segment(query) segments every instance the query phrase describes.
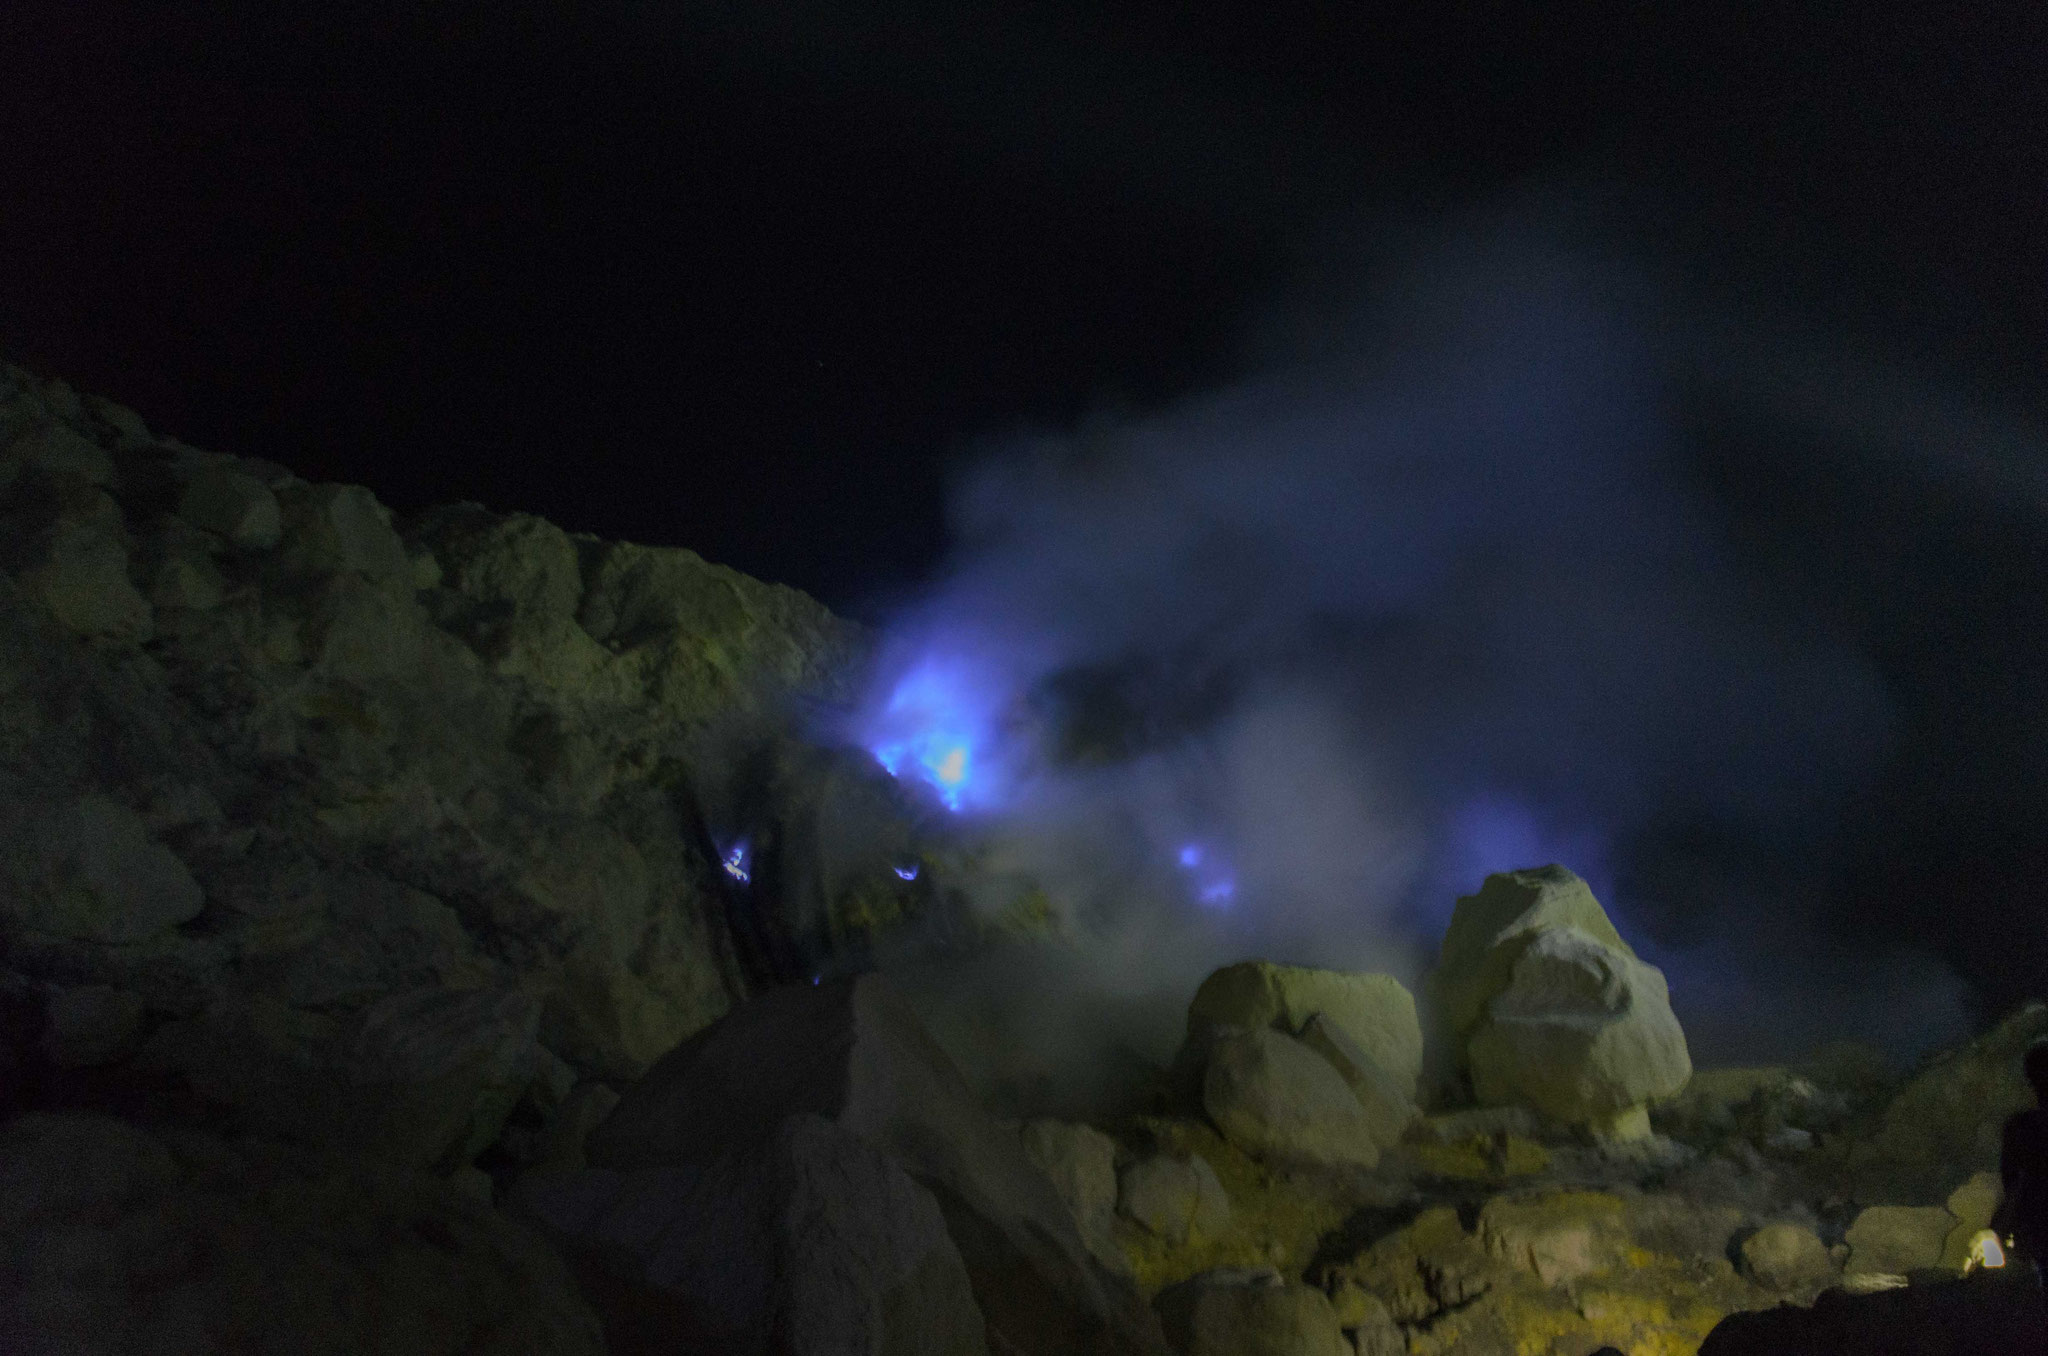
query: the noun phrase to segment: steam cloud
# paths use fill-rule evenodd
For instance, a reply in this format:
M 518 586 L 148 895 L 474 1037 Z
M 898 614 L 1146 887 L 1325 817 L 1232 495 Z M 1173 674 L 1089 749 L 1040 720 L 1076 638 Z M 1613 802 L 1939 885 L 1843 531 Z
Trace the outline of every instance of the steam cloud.
M 1746 565 L 1697 480 L 1686 393 L 1729 377 L 1699 337 L 1707 328 L 1654 275 L 1525 222 L 1446 226 L 1439 244 L 1375 266 L 1373 298 L 1231 385 L 1161 412 L 987 445 L 961 478 L 953 508 L 957 553 L 942 581 L 893 626 L 877 714 L 906 673 L 951 672 L 995 832 L 1012 863 L 1046 882 L 1086 940 L 1055 955 L 961 976 L 905 965 L 949 1039 L 1018 1047 L 1054 1081 L 1077 1046 L 1114 1039 L 1155 1060 L 1170 1052 L 1185 1000 L 1208 967 L 1243 957 L 1390 970 L 1413 983 L 1430 961 L 1453 901 L 1491 871 L 1558 860 L 1587 876 L 1626 936 L 1666 972 L 1701 1059 L 1792 1055 L 1827 1037 L 1854 1034 L 1912 1050 L 1955 1034 L 1972 1019 L 1960 984 L 1929 960 L 1871 952 L 1868 960 L 1802 928 L 1842 803 L 1884 756 L 1892 712 L 1878 675 L 1827 624 Z M 1105 763 L 1064 765 L 1035 752 L 1014 714 L 1075 669 L 1148 674 L 1134 722 L 1157 716 L 1163 732 Z

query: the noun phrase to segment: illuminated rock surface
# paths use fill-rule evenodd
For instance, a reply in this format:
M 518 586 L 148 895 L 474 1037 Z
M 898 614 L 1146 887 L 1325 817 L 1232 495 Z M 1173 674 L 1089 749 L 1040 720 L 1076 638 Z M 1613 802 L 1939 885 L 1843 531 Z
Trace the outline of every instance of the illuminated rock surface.
M 799 1351 L 1162 1351 L 1158 1316 L 1186 1349 L 1392 1352 L 1580 1356 L 1605 1342 L 1629 1352 L 2027 1350 L 2044 1317 L 2022 1266 L 1952 1280 L 1994 1207 L 1998 1123 L 2026 1101 L 2017 1060 L 2048 1023 L 2037 1004 L 1903 1077 L 1849 1048 L 1779 1068 L 1702 1071 L 1680 1090 L 1685 1051 L 1662 994 L 1579 879 L 1561 867 L 1496 875 L 1457 906 L 1434 979 L 1430 1085 L 1414 999 L 1393 979 L 1247 961 L 1192 994 L 1180 1081 L 1135 1055 L 1096 1071 L 1114 1086 L 1061 1121 L 998 1122 L 874 983 L 846 981 L 906 922 L 945 924 L 962 885 L 1016 887 L 955 943 L 1066 926 L 1042 884 L 917 787 L 888 776 L 869 748 L 821 749 L 786 718 L 855 693 L 869 638 L 804 597 L 675 551 L 603 542 L 469 504 L 402 518 L 361 487 L 310 485 L 273 462 L 211 454 L 153 434 L 133 412 L 0 367 L 0 1347 L 27 1352 L 671 1352 L 718 1303 L 749 1316 L 701 1349 L 741 1350 L 765 1321 Z M 1006 1113 L 1032 1110 L 1024 1077 L 1002 1085 Z M 1849 1297 L 1870 1276 L 1904 1288 Z
M 1692 1073 L 1690 1060 L 1661 972 L 1572 928 L 1559 927 L 1538 932 L 1519 952 L 1507 985 L 1490 1000 L 1486 1016 L 1474 1027 L 1466 1048 L 1474 1092 L 1483 1103 L 1519 1102 L 1564 1123 L 1606 1125 L 1656 1099 L 1678 1093 Z M 1646 1118 L 1637 1133 L 1649 1131 Z

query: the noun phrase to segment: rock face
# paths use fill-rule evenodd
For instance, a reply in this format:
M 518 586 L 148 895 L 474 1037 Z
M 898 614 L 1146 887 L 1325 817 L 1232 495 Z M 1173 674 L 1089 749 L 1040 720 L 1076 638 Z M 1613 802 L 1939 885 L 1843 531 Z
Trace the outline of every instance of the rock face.
M 1286 1284 L 1275 1271 L 1259 1272 L 1228 1271 L 1203 1274 L 1164 1291 L 1155 1301 L 1174 1347 L 1186 1356 L 1353 1356 L 1354 1349 L 1339 1328 L 1328 1298 L 1320 1291 L 1298 1284 Z
M 1115 1141 L 1089 1126 L 1049 1119 L 1036 1119 L 1022 1126 L 1019 1139 L 1032 1162 L 1044 1173 L 1069 1209 L 1091 1254 L 1112 1272 L 1127 1273 L 1130 1265 L 1115 1242 L 1114 1223 L 1119 1194 Z
M 813 1113 L 785 1118 L 766 1139 L 700 1165 L 540 1173 L 521 1182 L 518 1204 L 573 1249 L 599 1255 L 660 1303 L 661 1337 L 669 1349 L 688 1345 L 746 1356 L 756 1353 L 846 1352 L 874 1356 L 981 1356 L 989 1350 L 968 1275 L 937 1202 L 882 1154 L 848 1131 Z
M 1775 1222 L 1758 1229 L 1742 1242 L 1741 1251 L 1743 1270 L 1758 1283 L 1776 1291 L 1800 1291 L 1819 1286 L 1832 1276 L 1834 1268 L 1826 1247 L 1811 1229 L 1793 1223 Z
M 1374 1167 L 1381 1155 L 1373 1121 L 1331 1064 L 1299 1041 L 1274 1030 L 1262 1029 L 1225 1036 L 1214 1044 L 1203 1083 L 1203 1107 L 1224 1137 L 1255 1156 L 1326 1166 Z
M 1560 866 L 1490 876 L 1479 894 L 1459 900 L 1431 984 L 1457 1066 L 1468 1072 L 1479 1100 L 1523 1103 L 1561 1122 L 1584 1125 L 1619 1139 L 1648 1135 L 1647 1103 L 1678 1093 L 1691 1075 L 1691 1061 L 1661 973 L 1638 959 L 1620 938 L 1582 880 Z
M 1461 1049 L 1483 1018 L 1492 999 L 1509 986 L 1520 953 L 1540 932 L 1571 927 L 1624 956 L 1633 956 L 1584 881 L 1560 865 L 1488 875 L 1477 894 L 1457 900 L 1431 981 L 1430 992 L 1451 1045 Z
M 1689 1055 L 1658 970 L 1597 942 L 1574 928 L 1544 931 L 1522 948 L 1506 987 L 1490 1001 L 1487 1016 L 1475 1028 L 1466 1049 L 1474 1090 L 1481 1102 L 1521 1102 L 1561 1122 L 1611 1127 L 1632 1110 L 1682 1089 L 1691 1072 Z
M 1848 1279 L 1872 1275 L 1895 1275 L 1903 1278 L 1909 1273 L 1939 1266 L 1945 1243 L 1955 1221 L 1944 1207 L 1880 1206 L 1868 1207 L 1859 1213 L 1843 1237 L 1850 1250 L 1843 1272 Z
M 2048 1035 L 2048 1004 L 2024 1004 L 1987 1032 L 1961 1048 L 1940 1054 L 1911 1076 L 1883 1106 L 1873 1131 L 1854 1142 L 1852 1165 L 1861 1175 L 1903 1192 L 1946 1188 L 1957 1171 L 1997 1170 L 2002 1122 L 2034 1101 L 2019 1069 L 2026 1047 Z
M 1192 1235 L 1214 1236 L 1220 1234 L 1231 1218 L 1228 1197 L 1209 1162 L 1197 1154 L 1183 1160 L 1162 1153 L 1131 1163 L 1119 1174 L 1116 1206 L 1125 1216 L 1174 1245 L 1185 1243 Z
M 1274 1028 L 1296 1036 L 1319 1014 L 1324 1025 L 1348 1038 L 1352 1048 L 1370 1058 L 1407 1100 L 1413 1100 L 1422 1063 L 1423 1038 L 1413 997 L 1392 976 L 1279 965 L 1264 961 L 1247 961 L 1215 971 L 1202 983 L 1188 1009 L 1189 1046 L 1202 1047 L 1220 1030 Z
M 1157 1327 L 1129 1287 L 1094 1261 L 1059 1195 L 1010 1132 L 976 1106 L 958 1072 L 884 980 L 871 977 L 771 991 L 734 1010 L 728 1017 L 675 1050 L 632 1087 L 587 1143 L 591 1164 L 624 1173 L 653 1168 L 701 1169 L 771 1135 L 791 1115 L 818 1114 L 887 1156 L 935 1198 L 972 1279 L 974 1294 L 997 1346 L 1022 1353 L 1156 1353 L 1162 1349 Z
M 559 1258 L 535 1234 L 444 1184 L 352 1158 L 330 1158 L 263 1141 L 232 1144 L 196 1129 L 155 1133 L 103 1115 L 33 1114 L 0 1128 L 0 1350 L 27 1356 L 66 1356 L 86 1352 L 239 1352 L 341 1356 L 370 1351 L 419 1356 L 547 1351 L 565 1356 L 598 1356 L 606 1350 L 598 1324 Z

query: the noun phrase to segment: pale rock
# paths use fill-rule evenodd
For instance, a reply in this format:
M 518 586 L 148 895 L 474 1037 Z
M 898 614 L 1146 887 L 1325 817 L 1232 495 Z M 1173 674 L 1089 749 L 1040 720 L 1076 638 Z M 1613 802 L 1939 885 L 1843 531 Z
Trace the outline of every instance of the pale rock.
M 1642 1104 L 1682 1090 L 1692 1070 L 1684 1036 L 1669 1006 L 1668 990 L 1660 971 L 1570 926 L 1543 930 L 1520 948 L 1507 986 L 1490 1001 L 1486 1017 L 1472 1032 L 1467 1052 L 1475 1093 L 1482 1102 L 1519 1101 L 1561 1122 L 1591 1125 L 1618 1139 L 1648 1135 L 1650 1127 Z
M 281 561 L 286 569 L 302 574 L 356 573 L 378 582 L 402 582 L 409 590 L 414 570 L 403 543 L 393 526 L 390 512 L 368 490 L 360 486 L 327 484 L 289 488 L 280 499 L 285 531 L 281 546 Z
M 1117 1175 L 1116 1210 L 1176 1247 L 1193 1237 L 1215 1237 L 1227 1227 L 1230 1216 L 1229 1199 L 1209 1162 L 1198 1154 L 1183 1159 L 1160 1153 L 1128 1165 Z
M 1453 1052 L 1461 1054 L 1471 1033 L 1485 1015 L 1492 1000 L 1509 985 L 1522 949 L 1544 931 L 1571 927 L 1625 956 L 1634 956 L 1581 878 L 1560 865 L 1488 875 L 1478 893 L 1457 900 L 1429 986 Z
M 225 539 L 235 549 L 247 551 L 265 551 L 277 545 L 282 533 L 282 512 L 276 494 L 264 481 L 227 463 L 198 466 L 187 480 L 176 510 L 178 518 Z
M 201 888 L 178 855 L 152 838 L 139 815 L 108 796 L 93 794 L 37 810 L 22 806 L 26 842 L 9 845 L 7 866 L 16 883 L 0 903 L 17 926 L 56 937 L 103 943 L 138 942 L 195 917 L 205 905 Z
M 1563 1284 L 1612 1269 L 1625 1259 L 1629 1242 L 1625 1203 L 1616 1196 L 1601 1192 L 1544 1190 L 1523 1195 L 1497 1196 L 1489 1200 L 1480 1208 L 1477 1235 L 1490 1254 L 1533 1274 L 1546 1286 Z
M 0 450 L 0 489 L 12 481 L 22 468 L 33 468 L 55 477 L 87 485 L 106 487 L 115 481 L 115 469 L 111 456 L 92 440 L 59 422 L 45 421 L 35 423 L 19 433 Z
M 1388 1073 L 1340 1026 L 1319 1012 L 1304 1025 L 1300 1038 L 1303 1044 L 1325 1058 L 1341 1075 L 1367 1113 L 1375 1141 L 1383 1150 L 1399 1143 L 1419 1112 L 1401 1080 Z
M 218 607 L 225 595 L 227 585 L 225 578 L 206 553 L 199 551 L 187 550 L 168 553 L 157 566 L 150 583 L 149 601 L 155 609 L 180 608 L 202 610 Z
M 1844 1269 L 1845 1277 L 1873 1274 L 1902 1275 L 1940 1265 L 1944 1244 L 1955 1221 L 1944 1207 L 1871 1206 L 1859 1213 L 1844 1235 L 1850 1250 Z
M 1945 1269 L 1957 1272 L 1964 1271 L 1975 1236 L 1990 1226 L 2003 1197 L 2003 1190 L 1999 1174 L 1979 1171 L 1957 1187 L 1947 1198 L 1946 1207 L 1954 1222 L 1945 1240 L 1940 1265 Z
M 26 518 L 9 529 L 14 535 L 5 550 L 27 594 L 43 606 L 61 626 L 81 636 L 121 644 L 136 644 L 153 634 L 152 606 L 130 581 L 120 508 L 106 492 L 90 488 L 79 491 L 60 491 L 32 503 Z
M 1826 1247 L 1810 1228 L 1790 1222 L 1774 1222 L 1759 1228 L 1742 1242 L 1740 1251 L 1743 1271 L 1758 1284 L 1780 1292 L 1795 1292 L 1822 1286 L 1834 1275 L 1834 1264 Z
M 1380 1155 L 1371 1118 L 1330 1063 L 1294 1038 L 1268 1028 L 1224 1036 L 1215 1042 L 1203 1082 L 1203 1107 L 1227 1140 L 1256 1156 L 1324 1165 L 1376 1166 Z
M 45 1010 L 47 1024 L 41 1040 L 42 1053 L 53 1064 L 62 1068 L 92 1067 L 112 1062 L 130 1051 L 139 1040 L 146 1005 L 140 995 L 106 985 L 90 984 L 61 990 L 51 996 Z
M 1280 965 L 1264 961 L 1246 961 L 1219 969 L 1206 978 L 1188 1007 L 1188 1045 L 1202 1051 L 1216 1031 L 1270 1026 L 1296 1036 L 1317 1015 L 1342 1032 L 1392 1078 L 1406 1100 L 1413 1100 L 1422 1063 L 1423 1038 L 1413 996 L 1392 976 Z
M 1028 1121 L 1020 1127 L 1020 1140 L 1028 1156 L 1045 1174 L 1065 1202 L 1091 1252 L 1111 1271 L 1128 1271 L 1130 1265 L 1115 1241 L 1114 1222 L 1119 1196 L 1115 1141 L 1105 1134 L 1087 1125 L 1043 1118 Z
M 1174 1348 L 1185 1356 L 1354 1356 L 1355 1349 L 1344 1337 L 1328 1298 L 1320 1291 L 1301 1284 L 1284 1282 L 1274 1273 L 1211 1272 L 1163 1290 L 1154 1302 Z
M 83 401 L 85 411 L 111 435 L 112 445 L 123 450 L 134 450 L 150 446 L 155 440 L 142 417 L 130 408 L 99 396 L 86 396 Z

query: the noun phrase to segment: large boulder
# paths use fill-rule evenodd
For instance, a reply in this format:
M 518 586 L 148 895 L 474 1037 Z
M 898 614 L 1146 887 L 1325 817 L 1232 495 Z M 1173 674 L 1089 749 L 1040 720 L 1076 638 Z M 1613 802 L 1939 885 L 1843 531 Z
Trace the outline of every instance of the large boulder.
M 1917 1207 L 1880 1205 L 1866 1208 L 1857 1215 L 1843 1237 L 1850 1250 L 1844 1266 L 1844 1277 L 1853 1284 L 1861 1277 L 1888 1276 L 1906 1277 L 1910 1272 L 1933 1269 L 1941 1263 L 1945 1241 L 1956 1222 L 1942 1206 Z
M 1355 1042 L 1347 1029 L 1320 1013 L 1310 1018 L 1300 1033 L 1301 1042 L 1329 1062 L 1350 1088 L 1367 1115 L 1375 1142 L 1385 1149 L 1399 1142 L 1419 1113 L 1412 1096 L 1412 1080 L 1405 1082 L 1387 1071 Z
M 1186 1356 L 1352 1356 L 1354 1349 L 1341 1330 L 1329 1299 L 1320 1291 L 1301 1284 L 1288 1284 L 1274 1270 L 1231 1270 L 1205 1273 L 1163 1291 L 1155 1301 L 1173 1345 Z
M 1049 1179 L 1070 1210 L 1089 1250 L 1112 1272 L 1128 1272 L 1129 1264 L 1115 1241 L 1114 1222 L 1119 1196 L 1115 1141 L 1090 1126 L 1041 1117 L 1023 1124 L 1019 1138 L 1028 1156 Z
M 1469 1036 L 1485 1016 L 1489 1003 L 1510 984 L 1521 951 L 1542 933 L 1561 928 L 1573 928 L 1621 955 L 1634 956 L 1582 878 L 1559 865 L 1488 875 L 1478 893 L 1457 900 L 1429 986 L 1437 1016 L 1454 1054 L 1461 1056 Z
M 296 1142 L 378 1156 L 418 1169 L 464 1164 L 497 1136 L 513 1106 L 535 1076 L 538 1004 L 518 987 L 456 991 L 429 986 L 393 993 L 348 1018 L 305 1010 L 262 999 L 223 1000 L 194 1017 L 173 1020 L 157 1030 L 137 1054 L 142 1068 L 179 1077 L 205 1100 L 231 1111 L 239 1125 Z
M 1536 933 L 1519 951 L 1507 986 L 1490 1000 L 1487 1015 L 1473 1030 L 1466 1050 L 1475 1093 L 1482 1102 L 1520 1102 L 1562 1122 L 1587 1125 L 1624 1136 L 1648 1134 L 1646 1103 L 1679 1092 L 1692 1071 L 1684 1036 L 1669 1006 L 1668 991 L 1660 971 L 1569 926 Z
M 182 860 L 153 836 L 139 815 L 112 797 L 94 792 L 51 804 L 7 806 L 14 831 L 0 836 L 0 879 L 6 879 L 5 899 L 0 899 L 0 916 L 15 926 L 54 937 L 100 943 L 140 943 L 197 915 L 205 905 L 203 891 Z
M 1392 976 L 1282 965 L 1256 959 L 1227 966 L 1206 977 L 1187 1011 L 1188 1049 L 1205 1054 L 1217 1034 L 1228 1030 L 1271 1027 L 1296 1036 L 1318 1015 L 1379 1067 L 1407 1099 L 1413 1099 L 1422 1065 L 1423 1039 L 1413 996 Z
M 1827 1282 L 1833 1276 L 1834 1264 L 1827 1248 L 1811 1229 L 1793 1222 L 1780 1221 L 1767 1224 L 1751 1233 L 1739 1246 L 1743 1272 L 1758 1284 L 1773 1291 L 1792 1292 L 1814 1289 Z
M 2032 1042 L 2048 1037 L 2048 1005 L 2032 1001 L 2020 1007 L 1987 1032 L 1963 1046 L 1935 1057 L 1914 1073 L 1883 1106 L 1872 1128 L 1854 1140 L 1849 1159 L 1860 1175 L 1881 1181 L 1892 1190 L 1922 1194 L 1946 1189 L 1958 1173 L 1998 1168 L 2002 1126 L 2007 1117 L 2034 1104 L 2033 1096 L 2021 1072 L 2021 1059 Z
M 818 1114 L 885 1154 L 938 1200 L 994 1340 L 1019 1353 L 1158 1353 L 1164 1349 L 1156 1323 L 1127 1283 L 1109 1273 L 1089 1252 L 1064 1201 L 1009 1131 L 972 1099 L 961 1075 L 885 980 L 867 977 L 769 991 L 743 1004 L 666 1056 L 623 1093 L 619 1105 L 587 1141 L 591 1164 L 625 1173 L 647 1168 L 703 1169 L 773 1135 L 788 1116 Z
M 1276 1031 L 1264 1028 L 1227 1035 L 1215 1041 L 1203 1081 L 1203 1107 L 1225 1138 L 1254 1156 L 1325 1166 L 1345 1165 L 1372 1168 L 1381 1156 L 1373 1120 L 1332 1065 L 1298 1040 Z
M 704 1164 L 532 1173 L 515 1190 L 515 1206 L 586 1262 L 587 1284 L 607 1299 L 615 1351 L 639 1348 L 620 1328 L 654 1311 L 663 1349 L 715 1350 L 745 1356 L 838 1352 L 868 1356 L 983 1356 L 989 1349 L 969 1277 L 937 1201 L 883 1154 L 855 1134 L 817 1114 L 786 1117 L 767 1137 Z

